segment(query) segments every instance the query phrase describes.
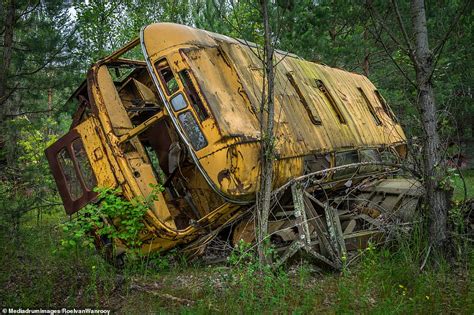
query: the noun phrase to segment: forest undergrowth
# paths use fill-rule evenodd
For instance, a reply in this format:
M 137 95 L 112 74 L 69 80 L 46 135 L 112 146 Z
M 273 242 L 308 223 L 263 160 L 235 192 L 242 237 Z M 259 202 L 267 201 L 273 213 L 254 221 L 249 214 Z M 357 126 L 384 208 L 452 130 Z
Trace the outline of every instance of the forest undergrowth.
M 439 263 L 435 265 L 428 263 L 421 268 L 426 257 L 427 245 L 421 229 L 415 228 L 411 235 L 401 238 L 394 244 L 376 248 L 372 246 L 360 252 L 360 261 L 338 272 L 318 267 L 302 256 L 294 259 L 290 265 L 275 271 L 260 269 L 253 256 L 242 250 L 235 250 L 224 265 L 207 265 L 200 261 L 189 262 L 175 251 L 163 256 L 156 255 L 131 261 L 122 269 L 117 269 L 106 262 L 90 247 L 63 248 L 60 244 L 64 235 L 60 223 L 67 220 L 61 207 L 40 215 L 32 211 L 23 217 L 16 235 L 1 233 L 0 280 L 0 307 L 40 308 L 85 307 L 108 309 L 120 313 L 282 313 L 359 313 L 392 314 L 418 313 L 423 314 L 472 314 L 474 310 L 474 298 L 472 269 L 474 265 L 474 249 L 471 242 L 463 242 L 463 256 L 448 260 L 436 259 Z M 467 181 L 473 181 L 472 172 L 468 172 Z M 456 190 L 462 186 L 455 182 Z M 456 191 L 455 197 L 463 195 Z

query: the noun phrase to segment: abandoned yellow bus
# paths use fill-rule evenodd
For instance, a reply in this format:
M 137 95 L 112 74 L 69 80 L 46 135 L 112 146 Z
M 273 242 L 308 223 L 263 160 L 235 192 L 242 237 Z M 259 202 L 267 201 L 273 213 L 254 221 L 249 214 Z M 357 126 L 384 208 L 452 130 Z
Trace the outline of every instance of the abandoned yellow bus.
M 193 242 L 235 220 L 232 239 L 243 236 L 250 219 L 238 216 L 252 207 L 258 188 L 260 165 L 260 135 L 258 113 L 262 95 L 263 73 L 262 61 L 257 57 L 258 47 L 245 41 L 178 24 L 158 23 L 143 27 L 139 37 L 116 52 L 92 65 L 85 81 L 72 96 L 79 102 L 69 132 L 45 151 L 67 214 L 73 214 L 97 198 L 94 187 L 120 187 L 124 198 L 146 197 L 152 192 L 152 185 L 162 184 L 164 189 L 144 216 L 147 231 L 143 235 L 142 251 L 147 252 L 167 250 L 178 245 Z M 398 160 L 406 157 L 406 137 L 394 114 L 373 84 L 364 76 L 304 60 L 290 53 L 275 51 L 275 84 L 275 159 L 273 186 L 275 190 L 307 174 L 316 174 L 319 185 L 305 188 L 313 204 L 305 207 L 318 208 L 318 192 L 347 190 L 348 183 L 361 182 L 371 176 L 379 180 L 377 187 L 387 186 L 398 189 L 397 198 L 413 183 L 383 181 L 387 169 L 363 163 L 379 162 L 386 156 Z M 347 235 L 339 233 L 345 239 L 355 233 L 351 221 L 338 220 L 339 229 L 348 230 Z M 358 192 L 372 201 L 377 192 L 366 187 Z M 142 50 L 143 57 L 132 59 L 124 56 L 138 47 Z M 287 245 L 295 239 L 286 232 L 279 235 Z M 323 215 L 320 223 L 327 225 L 328 217 Z M 296 218 L 287 212 L 288 222 Z M 379 197 L 379 205 L 389 198 Z M 323 252 L 321 239 L 317 251 Z M 309 233 L 323 233 L 315 228 Z

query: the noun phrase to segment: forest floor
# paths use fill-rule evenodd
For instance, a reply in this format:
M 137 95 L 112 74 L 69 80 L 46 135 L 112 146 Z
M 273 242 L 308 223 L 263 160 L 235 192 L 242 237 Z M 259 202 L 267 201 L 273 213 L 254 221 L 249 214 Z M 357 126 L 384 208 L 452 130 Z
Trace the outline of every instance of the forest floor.
M 411 238 L 402 240 L 396 246 L 366 249 L 358 263 L 340 272 L 336 272 L 320 268 L 308 262 L 302 257 L 294 260 L 292 265 L 276 273 L 261 271 L 250 261 L 234 264 L 206 265 L 201 262 L 189 263 L 175 253 L 164 257 L 155 257 L 134 261 L 121 270 L 114 269 L 92 250 L 79 248 L 75 251 L 62 249 L 59 244 L 62 237 L 60 222 L 67 219 L 58 209 L 39 215 L 32 213 L 24 217 L 19 232 L 13 236 L 0 233 L 0 308 L 86 308 L 109 309 L 116 313 L 130 314 L 157 313 L 318 313 L 433 314 L 474 314 L 474 289 L 473 285 L 474 249 L 471 242 L 458 243 L 456 247 L 466 253 L 460 258 L 449 261 L 438 259 L 436 266 L 429 263 L 420 271 L 425 255 L 423 238 L 415 233 Z M 474 198 L 474 170 L 464 172 L 468 189 L 468 198 Z M 457 177 L 455 183 L 455 199 L 463 199 L 462 184 Z

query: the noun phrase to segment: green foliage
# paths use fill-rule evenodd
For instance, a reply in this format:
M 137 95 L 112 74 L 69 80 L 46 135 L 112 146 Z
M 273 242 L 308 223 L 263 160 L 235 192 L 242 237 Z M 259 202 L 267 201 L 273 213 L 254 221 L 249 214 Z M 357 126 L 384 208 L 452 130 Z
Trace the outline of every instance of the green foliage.
M 175 252 L 168 255 L 155 254 L 145 257 L 135 255 L 121 275 L 93 253 L 90 232 L 95 231 L 105 238 L 117 238 L 133 249 L 140 246 L 140 232 L 143 228 L 142 214 L 147 211 L 146 200 L 124 201 L 116 190 L 102 191 L 102 203 L 87 207 L 71 221 L 57 228 L 64 213 L 42 150 L 67 131 L 75 105 L 63 105 L 82 80 L 89 65 L 137 36 L 141 27 L 152 22 L 176 22 L 262 43 L 262 26 L 256 2 L 250 1 L 181 1 L 168 0 L 80 1 L 35 1 L 17 0 L 12 59 L 3 79 L 9 99 L 0 109 L 6 119 L 0 121 L 0 304 L 27 307 L 96 307 L 121 308 L 126 312 L 176 312 L 180 305 L 149 293 L 131 290 L 129 283 L 143 274 L 159 283 L 170 276 L 160 290 L 167 290 L 171 295 L 196 300 L 196 305 L 182 308 L 183 313 L 229 312 L 234 313 L 443 313 L 447 312 L 472 314 L 474 310 L 473 277 L 474 258 L 471 241 L 465 241 L 466 209 L 457 201 L 448 216 L 459 257 L 469 257 L 457 261 L 454 268 L 443 262 L 436 269 L 429 265 L 421 272 L 419 267 L 426 255 L 426 237 L 418 236 L 402 241 L 398 250 L 368 248 L 363 254 L 360 265 L 345 269 L 341 276 L 333 273 L 315 274 L 314 268 L 306 264 L 300 265 L 296 273 L 260 268 L 249 245 L 241 243 L 229 259 L 231 269 L 195 267 Z M 271 16 L 277 48 L 295 53 L 305 58 L 368 75 L 396 111 L 409 135 L 422 135 L 415 105 L 416 93 L 388 56 L 392 57 L 410 78 L 414 78 L 409 59 L 384 31 L 380 38 L 387 43 L 388 54 L 373 35 L 379 33 L 362 2 L 345 1 L 279 0 L 272 3 Z M 452 140 L 473 140 L 474 134 L 474 116 L 472 101 L 473 76 L 465 69 L 472 69 L 473 11 L 468 7 L 441 50 L 434 76 L 437 103 L 443 110 L 440 121 L 443 137 Z M 463 1 L 455 0 L 438 5 L 426 2 L 430 42 L 434 47 L 444 35 Z M 455 200 L 464 199 L 462 179 L 453 172 L 439 183 L 446 188 L 455 187 Z M 372 1 L 380 12 L 387 13 L 385 23 L 400 38 L 396 22 L 388 1 Z M 468 198 L 474 196 L 473 172 L 469 170 L 465 174 Z M 398 2 L 403 19 L 409 27 L 409 2 Z M 210 279 L 204 287 L 194 287 L 190 277 Z M 5 24 L 6 10 L 0 10 L 1 26 Z M 61 239 L 66 248 L 56 248 Z M 140 50 L 131 57 L 141 58 Z
M 436 267 L 430 266 L 425 266 L 424 270 L 420 272 L 420 266 L 427 254 L 425 250 L 427 246 L 423 236 L 419 233 L 422 229 L 415 229 L 415 233 L 408 238 L 399 240 L 401 245 L 395 251 L 385 248 L 377 249 L 370 247 L 365 251 L 360 264 L 352 269 L 350 273 L 344 275 L 338 282 L 338 290 L 336 298 L 339 302 L 334 310 L 338 313 L 367 312 L 380 314 L 385 313 L 443 313 L 449 302 L 449 309 L 455 313 L 472 311 L 472 295 L 469 281 L 456 282 L 449 274 L 465 274 L 472 266 L 472 259 L 461 266 L 454 272 L 448 267 L 448 263 L 441 258 L 436 261 L 440 262 Z M 459 302 L 464 299 L 467 303 Z
M 79 50 L 78 51 L 84 70 L 92 63 L 120 48 L 131 40 L 139 36 L 140 29 L 144 26 L 157 22 L 172 22 L 191 25 L 193 19 L 189 16 L 190 8 L 190 0 L 181 1 L 165 0 L 154 1 L 150 0 L 113 0 L 111 1 L 74 1 L 72 6 L 77 14 L 77 18 L 76 25 L 79 36 L 78 42 Z M 142 53 L 139 47 L 134 55 L 128 56 L 138 59 L 143 59 Z
M 456 169 L 452 168 L 448 168 L 445 176 L 438 181 L 438 185 L 441 189 L 449 191 L 452 191 L 457 177 L 459 177 L 459 174 Z
M 104 239 L 111 241 L 118 240 L 131 250 L 138 250 L 142 244 L 140 237 L 144 227 L 143 218 L 144 214 L 148 211 L 152 201 L 156 200 L 158 192 L 162 190 L 162 186 L 155 186 L 152 193 L 145 200 L 135 199 L 129 201 L 124 198 L 119 189 L 103 188 L 99 188 L 94 191 L 99 193 L 97 204 L 90 204 L 80 211 L 78 216 L 62 225 L 66 236 L 61 243 L 64 247 L 74 247 L 78 244 L 85 247 L 94 247 L 94 234 Z
M 181 262 L 176 253 L 164 256 L 155 254 L 147 260 L 141 259 L 123 269 L 121 274 L 87 247 L 80 247 L 73 253 L 68 249 L 57 249 L 57 242 L 64 237 L 64 232 L 57 226 L 63 216 L 62 211 L 53 211 L 38 222 L 32 213 L 26 214 L 17 240 L 13 240 L 0 229 L 0 304 L 5 305 L 20 305 L 24 308 L 55 307 L 81 308 L 92 307 L 105 308 L 124 313 L 173 313 L 196 314 L 223 313 L 291 313 L 295 314 L 320 313 L 370 313 L 383 314 L 444 313 L 448 310 L 453 313 L 470 314 L 474 311 L 474 294 L 471 270 L 474 266 L 474 256 L 471 245 L 468 250 L 469 255 L 454 267 L 443 262 L 438 268 L 428 265 L 420 272 L 420 266 L 426 254 L 424 250 L 426 244 L 418 231 L 412 236 L 401 240 L 401 247 L 376 249 L 372 246 L 361 253 L 361 261 L 341 274 L 319 269 L 310 263 L 301 260 L 296 267 L 274 272 L 261 271 L 257 268 L 247 271 L 247 265 L 238 259 L 240 251 L 247 258 L 248 245 L 239 245 L 234 255 L 236 264 L 230 268 L 223 266 L 209 267 Z M 186 305 L 181 299 L 192 300 L 194 304 Z M 136 290 L 137 284 L 144 289 Z
M 258 4 L 254 1 L 248 0 L 235 2 L 206 0 L 207 1 L 197 2 L 194 11 L 197 27 L 223 34 L 236 38 L 243 39 L 263 46 L 263 26 Z
M 231 265 L 236 266 L 250 265 L 255 264 L 256 261 L 255 256 L 255 250 L 253 250 L 252 246 L 253 245 L 242 240 L 240 240 L 234 248 L 229 257 L 228 256 L 228 261 Z
M 45 117 L 38 121 L 32 121 L 25 116 L 20 116 L 4 124 L 4 136 L 7 141 L 0 155 L 0 160 L 4 159 L 9 162 L 0 174 L 0 193 L 2 197 L 0 203 L 0 225 L 5 229 L 12 232 L 16 232 L 22 216 L 30 211 L 36 210 L 38 217 L 44 212 L 50 211 L 60 204 L 59 198 L 55 193 L 56 188 L 49 169 L 44 153 L 45 148 L 57 139 L 56 132 L 62 128 L 50 117 Z
M 0 230 L 0 290 L 0 305 L 16 305 L 23 308 L 40 308 L 46 306 L 60 308 L 64 307 L 71 308 L 80 306 L 103 308 L 103 298 L 110 295 L 116 287 L 116 270 L 89 249 L 81 249 L 72 254 L 67 250 L 58 250 L 57 245 L 62 236 L 62 231 L 58 228 L 58 224 L 63 217 L 63 209 L 57 209 L 46 214 L 38 221 L 33 213 L 24 214 L 22 227 L 14 240 L 4 229 Z
M 459 172 L 463 175 L 457 176 L 454 179 L 454 199 L 457 201 L 464 200 L 464 196 L 466 192 L 466 198 L 474 198 L 474 170 L 470 169 L 472 170 L 462 170 Z M 467 191 L 465 192 L 464 187 Z
M 23 113 L 32 113 L 30 119 L 40 118 L 49 112 L 48 97 L 49 91 L 51 98 L 51 111 L 63 112 L 62 106 L 70 93 L 74 90 L 79 81 L 77 69 L 77 60 L 73 58 L 74 54 L 73 50 L 76 43 L 74 35 L 73 24 L 69 14 L 69 7 L 66 2 L 58 0 L 35 2 L 23 0 L 16 0 L 14 6 L 13 43 L 10 62 L 2 60 L 2 64 L 6 66 L 5 73 L 6 78 L 0 78 L 6 81 L 6 93 L 8 97 L 5 102 L 0 101 L 0 116 L 5 115 L 7 121 Z M 0 10 L 0 21 L 5 22 L 7 10 L 3 10 L 9 1 L 2 1 L 2 10 Z M 4 53 L 6 48 L 1 45 L 1 52 Z M 2 23 L 2 38 L 3 40 L 4 23 Z M 3 121 L 0 126 L 2 130 Z M 1 99 L 5 95 L 0 95 Z

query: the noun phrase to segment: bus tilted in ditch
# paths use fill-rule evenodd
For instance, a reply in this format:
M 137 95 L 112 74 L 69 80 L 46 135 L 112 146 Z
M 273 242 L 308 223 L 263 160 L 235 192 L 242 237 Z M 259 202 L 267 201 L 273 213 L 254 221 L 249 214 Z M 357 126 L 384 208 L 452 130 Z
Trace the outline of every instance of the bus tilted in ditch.
M 158 23 L 143 27 L 139 37 L 116 52 L 92 65 L 85 81 L 71 97 L 79 103 L 69 132 L 45 151 L 67 214 L 73 214 L 89 203 L 98 202 L 95 187 L 120 188 L 125 199 L 146 198 L 157 184 L 164 187 L 143 218 L 146 230 L 141 235 L 143 253 L 164 251 L 178 246 L 199 255 L 215 237 L 223 237 L 234 244 L 240 240 L 255 242 L 254 204 L 259 187 L 261 137 L 258 114 L 262 98 L 263 68 L 256 44 L 177 24 Z M 419 182 L 402 178 L 396 165 L 407 157 L 406 137 L 394 114 L 375 86 L 365 76 L 307 61 L 289 53 L 275 50 L 275 154 L 273 186 L 274 192 L 269 228 L 270 235 L 284 261 L 298 249 L 305 249 L 323 262 L 337 268 L 341 257 L 349 250 L 361 247 L 380 233 L 380 225 L 391 218 L 407 216 L 415 208 L 421 194 Z M 126 251 L 124 242 L 111 239 L 117 255 Z M 116 226 L 120 230 L 120 220 L 111 220 Z

